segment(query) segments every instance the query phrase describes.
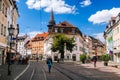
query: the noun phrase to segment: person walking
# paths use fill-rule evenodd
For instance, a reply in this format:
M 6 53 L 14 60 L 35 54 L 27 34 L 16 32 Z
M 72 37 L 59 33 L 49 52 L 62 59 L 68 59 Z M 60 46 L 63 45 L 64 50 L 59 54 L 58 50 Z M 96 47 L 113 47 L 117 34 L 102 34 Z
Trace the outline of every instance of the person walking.
M 36 60 L 38 63 L 39 58 L 37 56 Z
M 47 62 L 46 62 L 48 66 L 48 70 L 50 74 L 51 71 L 52 63 L 52 59 L 53 58 L 49 57 L 47 58 Z
M 97 58 L 96 54 L 95 56 L 93 56 L 92 60 L 94 63 L 94 67 L 96 67 Z

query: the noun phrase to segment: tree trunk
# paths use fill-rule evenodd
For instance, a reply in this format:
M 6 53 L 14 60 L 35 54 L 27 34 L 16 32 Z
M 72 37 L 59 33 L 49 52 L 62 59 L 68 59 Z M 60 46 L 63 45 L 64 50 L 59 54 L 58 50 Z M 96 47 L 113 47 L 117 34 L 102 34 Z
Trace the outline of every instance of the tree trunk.
M 61 61 L 64 61 L 64 52 L 62 52 L 61 55 Z

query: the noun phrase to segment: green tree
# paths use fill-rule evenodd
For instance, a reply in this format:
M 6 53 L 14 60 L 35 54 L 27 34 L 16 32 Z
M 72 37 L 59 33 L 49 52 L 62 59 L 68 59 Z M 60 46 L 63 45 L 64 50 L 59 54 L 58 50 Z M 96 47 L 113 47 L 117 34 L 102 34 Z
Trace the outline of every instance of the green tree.
M 55 34 L 57 35 L 53 35 L 53 42 L 51 50 L 54 52 L 55 52 L 59 51 L 57 52 L 61 53 L 61 59 L 64 60 L 64 51 L 66 45 L 66 50 L 70 51 L 71 52 L 72 52 L 74 45 L 75 47 L 74 41 L 75 43 L 74 38 L 70 38 L 68 37 L 64 34 Z
M 84 65 L 85 61 L 87 58 L 86 54 L 81 54 L 80 57 L 80 62 L 81 60 Z
M 108 54 L 102 54 L 102 58 L 101 56 L 102 60 L 103 62 L 104 60 L 104 65 L 107 66 L 108 66 L 108 62 L 110 59 L 110 55 Z

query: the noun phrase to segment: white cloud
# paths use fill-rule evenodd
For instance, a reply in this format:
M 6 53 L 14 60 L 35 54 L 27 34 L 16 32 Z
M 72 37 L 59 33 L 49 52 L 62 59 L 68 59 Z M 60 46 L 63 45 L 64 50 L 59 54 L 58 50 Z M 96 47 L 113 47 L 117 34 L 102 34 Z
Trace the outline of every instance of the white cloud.
M 21 0 L 14 0 L 18 2 Z
M 89 0 L 84 0 L 86 1 L 80 2 L 81 6 L 81 7 L 85 7 L 91 5 L 93 3 Z
M 95 36 L 96 39 L 98 39 L 104 43 L 105 41 L 104 36 L 103 38 L 103 33 L 96 33 L 92 35 Z
M 44 9 L 45 12 L 50 12 L 51 10 L 52 9 L 53 9 L 55 13 L 59 14 L 68 13 L 75 13 L 76 9 L 76 7 L 75 6 L 71 6 L 67 4 L 66 4 L 64 0 L 27 0 L 27 2 L 26 3 L 29 9 L 36 9 L 37 10 Z
M 31 31 L 33 32 L 28 32 L 27 35 L 31 36 L 30 37 L 30 38 L 35 37 L 36 34 L 39 34 L 44 32 L 36 31 Z M 22 36 L 26 34 L 26 33 L 20 33 L 19 36 Z
M 98 11 L 94 14 L 89 17 L 88 21 L 93 22 L 93 24 L 107 23 L 111 18 L 112 17 L 113 17 L 117 16 L 120 11 L 120 8 L 113 8 L 109 10 L 107 9 L 100 11 Z
M 25 33 L 21 33 L 17 36 L 21 36 L 25 35 Z

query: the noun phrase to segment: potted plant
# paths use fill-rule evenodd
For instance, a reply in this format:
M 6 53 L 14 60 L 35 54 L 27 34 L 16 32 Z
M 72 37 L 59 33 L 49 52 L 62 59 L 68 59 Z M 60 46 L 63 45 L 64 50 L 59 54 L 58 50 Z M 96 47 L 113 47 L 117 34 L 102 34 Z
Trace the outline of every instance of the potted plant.
M 102 61 L 104 61 L 104 66 L 108 66 L 108 62 L 110 59 L 110 55 L 108 54 L 103 54 L 102 57 Z
M 87 57 L 86 58 L 86 54 L 81 54 L 80 57 L 80 62 L 81 60 L 84 65 L 85 63 L 85 61 Z

